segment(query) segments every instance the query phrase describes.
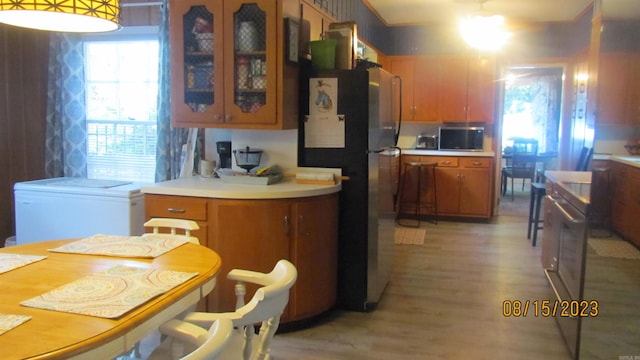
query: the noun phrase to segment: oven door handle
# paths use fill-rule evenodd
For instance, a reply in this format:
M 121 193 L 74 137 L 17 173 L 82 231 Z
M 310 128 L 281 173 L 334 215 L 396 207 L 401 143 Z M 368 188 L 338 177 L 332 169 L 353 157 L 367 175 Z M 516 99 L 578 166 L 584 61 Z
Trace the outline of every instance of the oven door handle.
M 573 216 L 564 208 L 560 202 L 554 200 L 554 204 L 556 207 L 562 214 L 565 219 L 574 224 L 579 224 L 584 223 L 584 218 L 582 217 L 577 218 Z
M 563 304 L 564 301 L 563 301 L 555 284 L 551 277 L 550 272 L 552 272 L 548 269 L 543 269 L 545 275 L 551 287 L 558 302 L 558 304 Z M 574 319 L 578 318 L 577 317 L 569 315 L 568 316 L 564 316 L 564 317 Z

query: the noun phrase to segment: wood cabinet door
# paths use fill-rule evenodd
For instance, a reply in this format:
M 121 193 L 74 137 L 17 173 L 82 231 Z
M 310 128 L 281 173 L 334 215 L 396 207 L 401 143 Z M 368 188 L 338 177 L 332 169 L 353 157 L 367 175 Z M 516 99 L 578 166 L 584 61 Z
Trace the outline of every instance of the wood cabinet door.
M 460 170 L 460 209 L 459 211 L 461 215 L 470 215 L 486 217 L 489 213 L 490 203 L 490 176 L 488 168 L 465 168 Z
M 599 59 L 597 92 L 597 120 L 598 124 L 625 124 L 627 121 L 627 93 L 629 86 L 629 56 L 623 53 L 602 53 Z
M 637 217 L 640 212 L 640 185 L 640 169 L 634 168 L 629 168 L 630 178 L 628 183 L 629 187 L 628 188 L 629 200 L 627 210 L 627 215 L 624 217 L 627 222 L 626 226 L 628 230 L 626 231 L 627 239 L 639 246 L 640 246 L 640 222 Z
M 291 297 L 289 304 L 292 318 L 303 318 L 313 316 L 328 310 L 335 305 L 337 298 L 337 261 L 338 217 L 338 197 L 336 193 L 325 197 L 305 199 L 300 199 L 293 205 L 292 218 L 295 228 L 291 261 L 296 267 L 298 271 L 298 278 L 291 292 Z
M 628 94 L 627 115 L 628 123 L 636 126 L 640 125 L 640 53 L 636 53 L 629 55 L 629 67 L 630 71 L 629 78 Z
M 615 162 L 611 164 L 612 174 L 612 182 L 611 186 L 612 192 L 612 214 L 611 214 L 613 230 L 623 236 L 627 236 L 629 231 L 629 223 L 630 225 L 629 212 L 630 207 L 629 204 L 630 196 L 629 173 L 630 167 L 626 166 L 626 165 Z
M 402 114 L 402 121 L 406 122 L 410 122 L 414 121 L 414 115 L 415 111 L 414 104 L 414 97 L 415 69 L 414 71 L 415 61 L 413 58 L 404 57 L 394 58 L 391 61 L 391 72 L 395 75 L 400 77 L 402 84 L 401 88 L 402 94 L 402 100 L 401 104 Z
M 466 120 L 470 122 L 475 122 L 494 123 L 495 92 L 496 84 L 496 63 L 494 58 L 471 58 L 468 62 L 467 99 L 467 106 L 466 104 L 467 115 Z
M 459 213 L 460 193 L 460 174 L 458 168 L 452 168 L 436 167 L 436 182 L 437 190 L 436 195 L 438 211 L 438 214 L 447 215 L 456 215 Z
M 447 57 L 442 59 L 443 63 L 441 70 L 441 82 L 439 102 L 439 121 L 446 122 L 466 121 L 467 93 L 468 62 L 466 57 Z
M 419 122 L 437 122 L 438 110 L 438 98 L 439 88 L 440 66 L 441 62 L 438 58 L 432 57 L 420 57 L 415 60 L 414 71 L 415 74 L 413 100 L 414 104 L 414 121 Z
M 211 199 L 209 208 L 211 229 L 210 247 L 219 254 L 222 260 L 222 265 L 214 293 L 219 305 L 216 311 L 231 311 L 235 310 L 234 282 L 226 279 L 226 274 L 232 269 L 236 268 L 264 272 L 270 272 L 278 260 L 289 258 L 290 239 L 293 235 L 293 225 L 291 221 L 290 200 L 227 200 Z M 246 298 L 247 302 L 258 287 L 253 285 L 247 285 L 247 294 Z M 287 318 L 286 311 L 282 319 Z

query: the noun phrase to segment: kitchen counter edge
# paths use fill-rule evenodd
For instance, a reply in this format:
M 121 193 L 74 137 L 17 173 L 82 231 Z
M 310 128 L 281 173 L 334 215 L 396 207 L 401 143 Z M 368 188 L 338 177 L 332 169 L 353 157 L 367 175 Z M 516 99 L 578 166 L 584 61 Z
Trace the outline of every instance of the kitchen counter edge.
M 216 178 L 205 178 L 197 176 L 186 178 L 182 178 L 153 184 L 141 187 L 141 191 L 146 194 L 151 194 L 183 196 L 228 199 L 269 199 L 296 198 L 317 196 L 339 192 L 341 189 L 341 180 L 334 185 L 323 185 L 297 184 L 293 178 L 286 178 L 277 183 L 268 185 L 230 184 Z

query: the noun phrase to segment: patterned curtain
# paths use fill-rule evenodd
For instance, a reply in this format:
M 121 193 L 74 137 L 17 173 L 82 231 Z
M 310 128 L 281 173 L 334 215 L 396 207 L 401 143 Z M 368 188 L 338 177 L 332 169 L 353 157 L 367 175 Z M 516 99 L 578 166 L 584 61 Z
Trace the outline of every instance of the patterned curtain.
M 538 69 L 510 70 L 510 74 L 515 75 L 509 91 L 512 95 L 505 94 L 505 114 L 509 113 L 518 115 L 512 119 L 509 127 L 521 131 L 515 136 L 538 139 L 538 152 L 558 152 L 560 118 L 561 114 L 562 82 L 563 68 L 540 68 Z
M 543 75 L 538 77 L 532 82 L 531 87 L 533 97 L 532 106 L 532 113 L 533 123 L 535 127 L 539 132 L 536 137 L 539 141 L 539 152 L 557 152 L 559 139 L 558 135 L 559 131 L 560 110 L 562 87 L 562 74 L 554 74 L 552 75 Z
M 160 12 L 160 27 L 159 46 L 160 52 L 158 100 L 158 112 L 156 162 L 156 172 L 155 181 L 159 182 L 178 178 L 180 174 L 180 161 L 182 146 L 187 140 L 188 129 L 176 128 L 171 128 L 170 113 L 170 58 L 169 35 L 169 17 L 168 0 L 163 0 Z
M 80 36 L 71 34 L 53 33 L 50 39 L 50 49 L 48 73 L 48 93 L 46 123 L 45 165 L 45 174 L 46 178 L 57 177 L 87 177 L 86 154 L 86 129 L 84 79 L 84 48 Z

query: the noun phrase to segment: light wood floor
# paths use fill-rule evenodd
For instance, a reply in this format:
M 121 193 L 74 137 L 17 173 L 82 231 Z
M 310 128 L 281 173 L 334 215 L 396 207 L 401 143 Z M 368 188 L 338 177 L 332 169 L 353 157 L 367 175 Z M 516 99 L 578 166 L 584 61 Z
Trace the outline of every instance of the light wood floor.
M 426 230 L 425 245 L 394 245 L 395 268 L 392 278 L 376 310 L 368 313 L 335 311 L 328 320 L 313 328 L 277 335 L 272 346 L 272 356 L 277 359 L 526 359 L 552 359 L 565 360 L 571 359 L 554 319 L 532 316 L 514 318 L 503 316 L 503 300 L 522 300 L 551 299 L 552 294 L 540 265 L 540 245 L 534 248 L 526 237 L 528 209 L 528 195 L 520 193 L 514 203 L 508 198 L 504 200 L 500 215 L 491 223 L 472 223 L 440 222 L 436 225 L 427 223 L 422 225 Z
M 277 360 L 416 359 L 530 359 L 567 360 L 571 358 L 554 318 L 534 317 L 531 312 L 525 317 L 503 317 L 503 301 L 508 300 L 530 301 L 554 298 L 540 265 L 541 239 L 535 249 L 526 237 L 529 197 L 526 191 L 517 193 L 515 201 L 503 197 L 498 216 L 490 223 L 441 222 L 437 225 L 422 223 L 426 233 L 424 245 L 394 245 L 394 270 L 392 278 L 376 310 L 368 313 L 335 311 L 325 320 L 310 328 L 276 335 L 272 347 L 272 357 Z M 582 359 L 603 359 L 640 358 L 640 313 L 636 304 L 640 298 L 640 266 L 638 261 L 596 257 L 590 249 L 587 273 L 593 284 L 584 296 L 601 301 L 603 317 L 591 319 L 584 325 Z M 153 334 L 142 347 L 143 353 L 157 345 L 157 334 Z

